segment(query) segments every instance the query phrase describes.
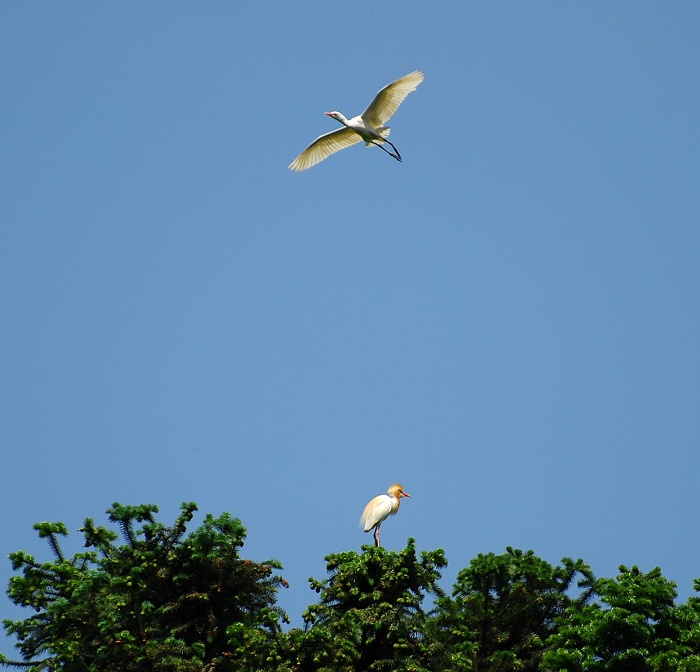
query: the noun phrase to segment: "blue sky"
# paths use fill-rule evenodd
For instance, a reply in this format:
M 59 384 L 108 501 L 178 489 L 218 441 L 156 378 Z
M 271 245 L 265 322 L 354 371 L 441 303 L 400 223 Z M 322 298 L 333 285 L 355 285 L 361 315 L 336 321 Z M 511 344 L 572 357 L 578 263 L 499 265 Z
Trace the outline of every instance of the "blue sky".
M 686 599 L 700 573 L 697 511 L 700 431 L 700 151 L 700 6 L 696 3 L 425 3 L 367 3 L 355 14 L 341 3 L 161 3 L 113 5 L 86 3 L 4 3 L 0 9 L 1 118 L 0 363 L 3 528 L 1 557 L 19 548 L 50 558 L 30 527 L 39 520 L 63 520 L 73 531 L 65 550 L 81 550 L 78 528 L 87 515 L 102 523 L 111 502 L 158 504 L 164 522 L 172 521 L 182 501 L 197 501 L 201 514 L 231 512 L 248 527 L 247 558 L 282 560 L 291 587 L 279 597 L 295 625 L 315 597 L 305 579 L 325 575 L 324 556 L 372 542 L 356 526 L 365 501 L 399 481 L 413 496 L 381 530 L 385 547 L 399 550 L 412 535 L 420 549 L 444 548 L 450 563 L 443 587 L 477 554 L 519 546 L 556 563 L 564 556 L 583 557 L 599 575 L 613 576 L 619 564 L 659 567 Z M 287 165 L 314 137 L 337 127 L 323 112 L 360 113 L 380 87 L 417 68 L 426 78 L 389 123 L 404 163 L 358 145 L 298 175 Z M 0 583 L 6 587 L 11 563 L 0 562 Z M 1 616 L 22 615 L 6 599 Z

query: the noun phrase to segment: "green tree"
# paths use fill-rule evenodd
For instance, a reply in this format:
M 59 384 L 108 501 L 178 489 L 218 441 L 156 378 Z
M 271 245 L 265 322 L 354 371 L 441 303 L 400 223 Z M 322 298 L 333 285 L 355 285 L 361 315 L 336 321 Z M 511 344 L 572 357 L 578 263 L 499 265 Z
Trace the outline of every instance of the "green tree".
M 551 636 L 542 668 L 549 671 L 586 672 L 700 672 L 700 614 L 697 599 L 679 607 L 675 605 L 676 592 L 675 584 L 662 576 L 659 567 L 643 574 L 636 566 L 630 568 L 621 565 L 616 579 L 602 578 L 595 582 L 595 589 L 600 597 L 600 602 L 584 606 L 572 605 L 560 619 L 558 631 Z
M 593 576 L 589 566 L 581 560 L 563 559 L 560 566 L 552 566 L 530 551 L 524 552 L 508 547 L 505 554 L 479 554 L 468 567 L 459 572 L 451 597 L 445 597 L 437 601 L 432 637 L 442 643 L 449 655 L 449 661 L 443 669 L 497 672 L 515 670 L 538 671 L 544 648 L 544 642 L 555 630 L 555 621 L 571 604 L 583 604 L 591 598 Z M 570 591 L 578 585 L 578 596 L 572 596 Z
M 27 619 L 3 621 L 6 631 L 17 638 L 21 660 L 9 661 L 0 655 L 0 664 L 35 671 L 83 672 L 621 672 L 700 672 L 700 597 L 676 606 L 676 585 L 664 578 L 658 568 L 646 573 L 622 566 L 617 578 L 595 580 L 586 562 L 565 558 L 555 567 L 529 552 L 507 548 L 507 553 L 479 555 L 458 576 L 451 596 L 445 596 L 437 585 L 446 562 L 442 549 L 417 555 L 413 538 L 399 553 L 364 545 L 360 554 L 353 551 L 326 556 L 329 578 L 309 582 L 320 598 L 304 614 L 305 628 L 282 632 L 286 614 L 276 606 L 277 592 L 287 583 L 275 572 L 282 567 L 275 561 L 257 563 L 240 557 L 246 532 L 240 521 L 227 514 L 206 517 L 199 528 L 187 533 L 197 505 L 185 502 L 172 528 L 155 520 L 156 506 L 125 506 L 115 503 L 106 513 L 121 534 L 86 520 L 82 529 L 86 550 L 68 558 L 58 542 L 69 533 L 62 523 L 40 523 L 33 526 L 54 552 L 55 559 L 41 564 L 23 550 L 9 555 L 15 572 L 7 592 L 14 603 L 34 611 Z M 426 598 L 436 598 L 430 613 L 423 604 Z
M 240 669 L 236 652 L 242 640 L 255 643 L 260 656 L 264 643 L 273 652 L 284 614 L 276 605 L 277 590 L 287 583 L 273 572 L 282 566 L 274 560 L 259 564 L 239 557 L 247 533 L 240 521 L 225 513 L 217 518 L 207 514 L 201 527 L 186 536 L 187 526 L 197 508 L 194 503 L 184 503 L 174 526 L 168 527 L 156 521 L 157 506 L 123 506 L 116 503 L 107 511 L 110 521 L 118 525 L 126 543 L 117 546 L 118 534 L 87 519 L 82 530 L 88 551 L 66 558 L 58 541 L 68 533 L 63 523 L 41 523 L 34 526 L 40 537 L 47 539 L 57 559 L 42 564 L 21 550 L 10 555 L 13 569 L 22 573 L 11 578 L 8 595 L 15 604 L 32 608 L 36 613 L 23 620 L 3 622 L 8 633 L 17 636 L 23 661 L 0 660 L 5 665 L 28 667 L 31 672 L 43 670 L 91 671 L 104 670 L 130 672 L 175 670 L 179 672 Z
M 311 588 L 320 594 L 320 602 L 311 606 L 304 614 L 305 630 L 293 630 L 290 634 L 290 665 L 292 670 L 307 672 L 330 672 L 369 671 L 416 672 L 429 669 L 431 653 L 430 644 L 423 636 L 428 617 L 421 604 L 427 595 L 440 596 L 442 592 L 437 584 L 446 561 L 442 550 L 421 553 L 417 559 L 414 539 L 409 539 L 406 548 L 399 552 L 364 545 L 362 555 L 353 551 L 327 556 L 327 568 L 331 575 L 324 581 L 310 579 Z

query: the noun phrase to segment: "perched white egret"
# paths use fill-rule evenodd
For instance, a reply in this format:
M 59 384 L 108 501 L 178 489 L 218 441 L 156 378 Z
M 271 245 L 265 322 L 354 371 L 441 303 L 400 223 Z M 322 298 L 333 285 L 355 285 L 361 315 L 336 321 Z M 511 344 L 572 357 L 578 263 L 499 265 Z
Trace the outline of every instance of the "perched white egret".
M 325 114 L 339 121 L 344 127 L 318 137 L 290 164 L 289 168 L 299 172 L 308 169 L 337 152 L 364 140 L 367 146 L 376 145 L 398 161 L 402 160 L 397 148 L 387 138 L 391 130 L 384 125 L 396 111 L 408 94 L 414 91 L 424 78 L 423 72 L 415 71 L 382 88 L 367 108 L 361 115 L 348 119 L 339 111 L 327 112 Z M 383 147 L 382 143 L 387 143 L 393 148 L 394 154 Z
M 374 538 L 376 546 L 380 547 L 380 534 L 379 530 L 382 523 L 389 515 L 394 515 L 398 512 L 400 505 L 400 499 L 403 497 L 412 497 L 405 492 L 400 484 L 394 484 L 388 490 L 388 494 L 375 497 L 367 504 L 360 520 L 360 524 L 363 526 L 364 532 L 368 532 L 374 528 Z

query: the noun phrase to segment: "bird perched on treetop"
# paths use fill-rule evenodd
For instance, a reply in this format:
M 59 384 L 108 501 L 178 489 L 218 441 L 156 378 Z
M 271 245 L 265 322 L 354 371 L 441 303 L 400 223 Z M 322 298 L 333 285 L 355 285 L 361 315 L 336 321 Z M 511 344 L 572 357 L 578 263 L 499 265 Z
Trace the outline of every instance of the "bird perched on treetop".
M 372 499 L 366 506 L 359 523 L 363 526 L 364 532 L 368 532 L 374 528 L 374 532 L 373 536 L 377 547 L 381 547 L 379 530 L 383 521 L 391 515 L 395 515 L 399 511 L 401 497 L 412 497 L 405 492 L 400 484 L 395 484 L 388 488 L 388 495 L 380 495 Z

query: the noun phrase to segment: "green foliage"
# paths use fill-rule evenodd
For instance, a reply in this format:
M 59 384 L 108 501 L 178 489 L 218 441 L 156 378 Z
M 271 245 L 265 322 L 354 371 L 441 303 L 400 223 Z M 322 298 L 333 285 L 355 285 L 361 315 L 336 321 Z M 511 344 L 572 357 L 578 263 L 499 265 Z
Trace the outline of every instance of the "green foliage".
M 30 671 L 99 672 L 695 672 L 700 672 L 700 597 L 677 606 L 675 585 L 664 578 L 658 568 L 646 573 L 622 566 L 616 579 L 595 579 L 586 562 L 565 558 L 555 567 L 530 552 L 509 548 L 502 554 L 480 554 L 458 573 L 452 593 L 447 597 L 437 585 L 446 562 L 442 549 L 417 554 L 413 538 L 399 553 L 372 546 L 327 556 L 328 578 L 309 582 L 319 599 L 303 615 L 305 627 L 282 631 L 286 616 L 276 603 L 278 589 L 287 583 L 274 572 L 282 567 L 275 561 L 257 563 L 239 556 L 247 533 L 241 522 L 226 513 L 216 518 L 209 514 L 195 531 L 187 533 L 197 505 L 186 502 L 171 528 L 157 521 L 155 505 L 125 506 L 115 503 L 106 513 L 119 533 L 86 520 L 81 529 L 86 550 L 68 558 L 59 543 L 68 533 L 64 524 L 43 522 L 34 526 L 39 536 L 47 541 L 55 559 L 43 563 L 21 550 L 9 555 L 15 575 L 11 578 L 7 594 L 14 603 L 33 611 L 25 620 L 4 620 L 6 632 L 16 637 L 21 660 L 11 661 L 0 655 L 0 664 Z M 425 611 L 425 598 L 432 600 L 432 612 Z
M 544 657 L 544 669 L 577 672 L 657 672 L 700 671 L 700 651 L 698 635 L 700 624 L 697 599 L 681 607 L 675 607 L 674 600 L 676 596 L 675 584 L 665 579 L 657 567 L 644 575 L 637 567 L 628 568 L 620 565 L 620 574 L 614 579 L 601 578 L 593 585 L 601 601 L 581 608 L 571 608 L 560 618 L 558 631 L 552 635 L 548 643 L 550 649 Z
M 589 567 L 581 560 L 575 561 L 564 557 L 561 565 L 554 567 L 529 551 L 525 553 L 508 547 L 504 555 L 479 554 L 468 567 L 458 574 L 452 596 L 439 600 L 434 623 L 435 636 L 450 650 L 450 663 L 443 669 L 496 671 L 507 670 L 537 670 L 544 650 L 544 642 L 554 630 L 556 617 L 560 615 L 571 605 L 581 606 L 591 598 L 593 576 Z M 581 591 L 575 598 L 569 594 L 575 585 Z
M 272 572 L 282 567 L 274 560 L 262 564 L 239 558 L 246 532 L 240 521 L 225 513 L 218 518 L 208 515 L 198 529 L 186 537 L 185 532 L 197 506 L 186 502 L 172 528 L 155 521 L 156 506 L 123 506 L 117 503 L 107 511 L 110 521 L 118 525 L 126 543 L 117 546 L 118 535 L 87 519 L 82 530 L 86 547 L 95 549 L 66 560 L 57 538 L 68 534 L 62 523 L 41 523 L 35 526 L 39 536 L 48 540 L 57 560 L 40 564 L 22 551 L 11 554 L 13 569 L 22 573 L 11 579 L 8 595 L 15 604 L 33 608 L 36 614 L 24 620 L 3 622 L 8 633 L 16 635 L 23 660 L 13 664 L 28 667 L 30 671 L 49 670 L 191 671 L 206 669 L 240 669 L 231 663 L 230 629 L 236 626 L 255 632 L 262 630 L 269 634 L 279 631 L 279 619 L 287 618 L 275 605 L 277 589 L 286 582 Z
M 310 579 L 311 588 L 320 594 L 320 602 L 310 607 L 304 614 L 306 630 L 290 632 L 290 646 L 293 651 L 294 669 L 309 671 L 417 671 L 425 669 L 431 653 L 423 637 L 427 619 L 422 603 L 426 595 L 442 595 L 437 582 L 446 563 L 442 550 L 423 552 L 417 559 L 414 539 L 409 539 L 406 548 L 399 552 L 392 552 L 372 546 L 363 546 L 362 555 L 352 551 L 328 556 L 326 560 L 330 577 L 323 581 Z

